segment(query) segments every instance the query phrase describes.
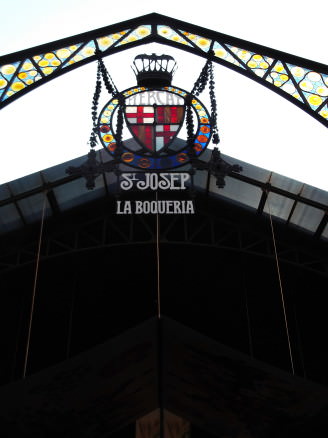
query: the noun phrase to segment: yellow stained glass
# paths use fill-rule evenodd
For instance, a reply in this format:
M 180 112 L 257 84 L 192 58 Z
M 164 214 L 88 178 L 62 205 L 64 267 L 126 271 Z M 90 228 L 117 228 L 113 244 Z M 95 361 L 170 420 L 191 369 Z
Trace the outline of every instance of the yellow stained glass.
M 142 25 L 140 26 L 139 26 L 131 32 L 124 38 L 119 41 L 117 45 L 122 45 L 137 41 L 142 39 L 146 37 L 151 34 L 151 26 L 149 25 Z M 122 36 L 121 34 L 120 37 Z
M 328 115 L 328 75 L 306 68 L 301 65 L 290 64 L 282 59 L 273 59 L 265 53 L 251 51 L 244 47 L 239 47 L 220 40 L 213 40 L 205 35 L 196 34 L 167 25 L 163 22 L 156 25 L 157 36 L 180 45 L 187 45 L 193 50 L 207 52 L 212 48 L 217 62 L 231 64 L 246 72 L 248 76 L 253 75 L 258 82 L 264 81 L 273 85 L 288 95 L 303 103 L 327 121 Z M 42 81 L 44 76 L 49 76 L 68 66 L 94 56 L 97 48 L 103 51 L 122 45 L 126 45 L 146 38 L 152 34 L 152 25 L 146 23 L 133 28 L 119 30 L 113 33 L 100 35 L 96 40 L 83 41 L 62 47 L 51 49 L 44 53 L 36 53 L 25 59 L 5 62 L 0 67 L 0 97 L 2 101 L 16 95 L 37 81 Z
M 322 104 L 323 102 L 322 98 L 316 95 L 312 95 L 308 97 L 308 101 L 311 105 L 318 106 Z
M 15 73 L 16 69 L 17 68 L 13 65 L 9 64 L 7 65 L 5 65 L 1 67 L 1 73 L 5 75 L 10 75 L 14 73 Z
M 181 33 L 186 39 L 191 41 L 198 46 L 198 47 L 207 52 L 210 48 L 211 46 L 212 40 L 199 35 L 190 33 L 183 30 L 180 30 Z
M 164 26 L 160 25 L 158 26 L 157 27 L 157 31 L 158 35 L 164 37 L 164 38 L 184 45 L 188 45 L 191 46 L 191 44 L 187 41 L 185 36 L 177 32 L 169 26 Z
M 15 82 L 11 85 L 11 89 L 14 91 L 19 91 L 23 89 L 24 87 L 25 89 L 25 84 L 22 82 Z

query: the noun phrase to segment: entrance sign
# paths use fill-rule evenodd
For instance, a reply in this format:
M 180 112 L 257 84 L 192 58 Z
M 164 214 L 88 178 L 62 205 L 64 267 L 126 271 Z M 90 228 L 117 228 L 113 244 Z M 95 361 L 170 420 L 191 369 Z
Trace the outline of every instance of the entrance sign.
M 149 107 L 145 106 L 126 106 L 125 111 L 125 115 L 129 129 L 140 144 L 153 152 L 154 151 L 159 152 L 173 140 L 176 136 L 181 127 L 184 115 L 184 106 L 153 106 Z
M 190 159 L 188 140 L 181 142 L 176 142 L 177 136 L 180 131 L 185 118 L 186 98 L 189 98 L 197 123 L 197 130 L 193 144 L 194 156 L 199 156 L 209 144 L 212 132 L 210 121 L 210 115 L 208 111 L 198 98 L 179 88 L 166 86 L 158 89 L 152 89 L 144 87 L 135 87 L 125 90 L 122 94 L 124 99 L 125 119 L 128 127 L 133 137 L 136 141 L 130 146 L 123 141 L 121 158 L 122 162 L 132 167 L 152 170 L 171 169 L 188 164 Z M 117 141 L 113 126 L 114 119 L 119 106 L 119 100 L 114 96 L 102 110 L 99 119 L 99 129 L 98 133 L 103 146 L 114 158 L 117 150 Z M 176 105 L 155 104 L 151 105 L 133 105 L 125 104 L 134 97 L 138 97 L 139 101 L 147 102 L 152 101 L 165 103 L 175 101 L 177 97 L 182 104 Z
M 230 165 L 222 160 L 218 149 L 214 148 L 209 162 L 199 159 L 211 141 L 216 145 L 219 141 L 216 119 L 216 101 L 214 91 L 214 78 L 211 60 L 207 61 L 191 92 L 170 84 L 176 68 L 176 61 L 169 55 L 144 54 L 136 57 L 132 67 L 137 79 L 137 84 L 119 93 L 102 61 L 99 59 L 95 92 L 92 103 L 92 113 L 93 127 L 90 138 L 91 149 L 86 163 L 78 168 L 70 168 L 66 171 L 71 174 L 81 173 L 87 178 L 87 188 L 94 188 L 94 179 L 103 172 L 114 172 L 117 177 L 117 186 L 121 195 L 131 192 L 137 193 L 141 199 L 120 199 L 116 201 L 116 214 L 195 214 L 194 200 L 191 194 L 195 171 L 205 170 L 216 177 L 217 187 L 225 187 L 224 177 L 231 172 L 241 172 L 241 167 Z M 97 116 L 97 111 L 101 87 L 101 79 L 112 96 Z M 94 149 L 99 140 L 111 159 L 107 163 L 99 163 L 96 159 L 96 153 Z M 198 96 L 209 84 L 211 111 L 200 101 Z M 162 199 L 170 192 L 184 194 L 187 199 Z M 128 130 L 130 139 L 125 138 Z
M 183 190 L 187 189 L 186 182 L 191 178 L 189 173 L 144 173 L 144 179 L 137 178 L 138 174 L 134 173 L 122 173 L 122 179 L 120 185 L 121 189 L 126 191 L 131 189 L 136 188 L 140 190 L 146 190 L 148 189 L 157 191 L 158 190 Z
M 163 200 L 143 201 L 139 200 L 135 201 L 131 201 L 117 201 L 117 205 L 116 214 L 183 214 L 195 214 L 193 200 Z

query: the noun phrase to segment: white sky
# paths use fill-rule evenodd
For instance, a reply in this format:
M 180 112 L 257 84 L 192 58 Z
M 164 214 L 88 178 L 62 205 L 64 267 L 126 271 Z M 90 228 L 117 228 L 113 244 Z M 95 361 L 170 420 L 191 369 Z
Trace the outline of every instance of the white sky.
M 100 2 L 96 0 L 58 0 L 52 3 L 41 0 L 12 0 L 1 4 L 1 55 L 24 49 L 105 26 L 152 12 L 156 12 L 250 41 L 327 64 L 328 62 L 326 19 L 328 15 L 328 0 L 303 3 L 299 1 L 273 2 L 258 0 L 224 2 L 209 0 L 205 2 L 189 2 L 166 0 L 160 3 L 142 0 L 119 2 Z M 215 65 L 220 135 L 221 139 L 220 148 L 223 153 L 328 191 L 327 163 L 328 159 L 328 129 L 289 102 L 266 88 L 224 67 Z M 87 144 L 91 128 L 90 110 L 95 81 L 96 65 L 91 63 L 42 86 L 4 108 L 0 113 L 0 184 L 88 153 L 89 148 Z M 173 81 L 173 85 L 190 90 L 204 64 L 204 60 L 164 45 L 151 45 L 128 50 L 104 60 L 119 90 L 135 85 L 135 79 L 130 67 L 135 56 L 140 53 L 171 53 L 177 60 L 179 67 Z M 108 99 L 104 91 L 103 104 Z M 206 97 L 199 97 L 206 105 Z

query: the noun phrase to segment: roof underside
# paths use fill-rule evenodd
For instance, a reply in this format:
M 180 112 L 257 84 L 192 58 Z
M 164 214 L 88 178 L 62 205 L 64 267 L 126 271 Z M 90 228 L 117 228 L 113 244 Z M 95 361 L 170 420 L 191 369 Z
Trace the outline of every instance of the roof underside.
M 233 37 L 159 14 L 153 13 L 99 29 L 0 57 L 0 108 L 39 86 L 65 73 L 95 60 L 99 57 L 105 57 L 123 50 L 152 42 L 168 45 L 204 58 L 208 58 L 247 77 L 272 90 L 296 105 L 324 125 L 328 127 L 328 69 L 326 65 Z
M 198 192 L 239 204 L 243 207 L 250 209 L 259 215 L 266 215 L 271 214 L 273 218 L 278 220 L 288 226 L 296 227 L 317 239 L 328 240 L 328 192 L 319 189 L 244 162 L 222 155 L 223 159 L 231 164 L 240 164 L 243 168 L 242 174 L 233 173 L 226 178 L 226 186 L 222 189 L 217 188 L 214 177 L 210 176 L 204 171 L 197 171 L 194 180 L 194 185 Z M 112 174 L 103 174 L 96 179 L 96 186 L 94 190 L 86 190 L 85 181 L 82 177 L 74 176 L 67 176 L 66 169 L 70 166 L 78 166 L 85 162 L 87 157 L 83 156 L 76 159 L 41 171 L 7 183 L 0 186 L 0 235 L 17 230 L 41 220 L 43 207 L 47 218 L 54 217 L 71 209 L 102 198 L 114 193 L 116 189 L 116 177 Z M 111 159 L 105 150 L 98 151 L 100 161 L 106 162 Z M 210 151 L 204 153 L 205 160 L 209 159 Z M 131 173 L 131 168 L 126 170 Z
M 166 317 L 160 320 L 153 318 L 112 340 L 19 382 L 3 387 L 0 392 L 3 407 L 0 414 L 2 431 L 28 438 L 50 436 L 56 432 L 67 438 L 72 430 L 81 437 L 108 436 L 158 407 L 160 402 L 161 406 L 188 420 L 202 429 L 215 435 L 230 438 L 241 436 L 259 438 L 266 436 L 298 436 L 304 430 L 321 430 L 325 421 L 328 403 L 327 389 L 262 363 L 212 340 Z M 160 365 L 157 357 L 161 357 Z

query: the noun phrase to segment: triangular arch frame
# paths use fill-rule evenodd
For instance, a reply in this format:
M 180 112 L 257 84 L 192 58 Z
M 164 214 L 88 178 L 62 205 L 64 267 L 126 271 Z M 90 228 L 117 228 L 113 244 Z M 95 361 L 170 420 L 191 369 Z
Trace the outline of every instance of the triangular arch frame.
M 0 109 L 41 85 L 79 67 L 96 60 L 130 48 L 154 42 L 174 47 L 213 61 L 237 72 L 268 88 L 294 104 L 328 128 L 328 66 L 323 64 L 233 37 L 156 13 L 146 15 L 81 34 L 0 57 Z

